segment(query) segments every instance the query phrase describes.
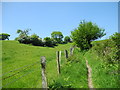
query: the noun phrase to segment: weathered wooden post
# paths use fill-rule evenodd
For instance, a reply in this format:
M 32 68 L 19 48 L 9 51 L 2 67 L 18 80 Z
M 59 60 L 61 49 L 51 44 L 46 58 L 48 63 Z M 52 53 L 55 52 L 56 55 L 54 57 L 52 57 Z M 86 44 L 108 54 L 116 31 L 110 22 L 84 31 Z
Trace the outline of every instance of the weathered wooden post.
M 70 49 L 70 56 L 73 55 L 74 48 L 72 46 Z
M 61 66 L 61 50 L 59 53 L 59 58 L 60 64 Z
M 58 74 L 60 74 L 60 64 L 59 55 L 59 51 L 56 52 L 56 56 L 57 68 Z
M 45 88 L 43 89 L 47 90 L 47 81 L 45 69 L 46 69 L 46 61 L 45 56 L 43 56 L 41 57 L 41 61 L 42 73 L 42 88 Z
M 67 60 L 68 56 L 68 51 L 67 50 L 63 51 L 65 52 L 65 57 Z

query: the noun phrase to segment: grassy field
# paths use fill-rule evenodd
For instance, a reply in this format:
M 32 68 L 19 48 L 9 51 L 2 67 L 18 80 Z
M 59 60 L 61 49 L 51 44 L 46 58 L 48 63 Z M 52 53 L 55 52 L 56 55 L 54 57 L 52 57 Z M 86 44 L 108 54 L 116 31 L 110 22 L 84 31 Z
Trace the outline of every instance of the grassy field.
M 20 44 L 16 41 L 3 41 L 2 44 L 2 72 L 3 74 L 10 71 L 21 67 L 25 65 L 31 64 L 38 61 L 38 63 L 31 68 L 29 68 L 18 74 L 13 77 L 9 78 L 5 80 L 3 80 L 3 86 L 16 78 L 23 75 L 25 73 L 29 72 L 33 70 L 33 72 L 32 72 L 26 76 L 19 80 L 14 83 L 11 84 L 4 87 L 24 88 L 32 88 L 37 87 L 37 88 L 41 87 L 41 82 L 40 61 L 39 63 L 40 59 L 41 56 L 45 56 L 47 61 L 47 71 L 48 81 L 50 81 L 54 78 L 57 77 L 56 62 L 56 51 L 59 50 L 69 49 L 72 43 L 64 45 L 59 45 L 59 46 L 54 48 L 46 47 L 40 47 L 28 45 L 22 44 Z M 7 74 L 3 77 L 3 78 L 8 76 L 14 73 L 12 72 Z
M 72 45 L 72 43 L 64 44 L 59 45 L 53 48 L 49 47 L 43 47 L 28 45 L 18 43 L 20 42 L 14 41 L 3 41 L 2 44 L 2 74 L 4 74 L 2 78 L 3 78 L 2 82 L 3 88 L 41 88 L 41 71 L 40 58 L 41 56 L 45 56 L 47 61 L 46 72 L 47 74 L 48 86 L 52 88 L 59 87 L 63 87 L 84 88 L 86 87 L 87 89 L 87 74 L 85 63 L 80 57 L 82 57 L 82 53 L 81 56 L 76 49 L 75 52 L 77 52 L 75 56 L 71 56 L 69 60 L 72 60 L 68 62 L 67 62 L 64 56 L 64 49 L 69 50 Z M 56 51 L 58 51 L 61 50 L 62 52 L 61 63 L 62 72 L 60 76 L 58 77 L 57 71 L 56 58 Z M 25 68 L 12 72 L 8 72 L 10 71 L 24 66 L 27 65 L 35 63 L 36 61 L 37 63 L 29 68 Z M 6 77 L 8 77 L 9 76 L 13 74 L 15 75 L 6 79 Z M 17 72 L 19 71 L 21 71 L 18 73 Z M 9 82 L 14 81 L 11 83 Z M 17 81 L 15 80 L 18 79 Z M 73 61 L 74 58 L 74 62 Z M 71 63 L 72 61 L 73 63 Z
M 43 47 L 28 45 L 18 43 L 20 42 L 14 41 L 3 41 L 2 44 L 2 74 L 4 74 L 2 78 L 3 79 L 2 82 L 3 88 L 42 88 L 41 72 L 40 57 L 45 55 L 47 62 L 46 70 L 48 85 L 49 88 L 55 88 L 53 89 L 60 88 L 88 88 L 87 74 L 87 70 L 85 62 L 85 59 L 87 59 L 89 64 L 92 69 L 92 79 L 94 88 L 119 88 L 118 80 L 119 75 L 114 72 L 118 69 L 118 65 L 116 63 L 114 66 L 111 64 L 105 63 L 107 62 L 103 60 L 102 61 L 103 57 L 98 56 L 98 54 L 93 50 L 92 49 L 88 51 L 81 51 L 77 48 L 75 48 L 74 53 L 73 55 L 69 56 L 69 58 L 67 59 L 65 59 L 64 51 L 65 49 L 69 51 L 69 50 L 72 45 L 72 43 L 65 44 L 61 44 L 53 48 L 49 47 Z M 61 56 L 62 54 L 61 61 L 61 73 L 59 76 L 57 73 L 56 55 L 56 51 L 60 51 L 61 50 L 62 51 Z M 33 64 L 34 62 L 35 64 L 30 67 L 17 70 L 13 72 L 9 72 L 9 71 L 14 70 L 18 68 L 22 67 L 26 65 Z M 9 76 L 13 74 L 15 74 L 14 76 L 10 77 Z M 95 48 L 99 48 L 101 47 L 97 47 Z M 106 58 L 105 56 L 105 60 L 107 60 Z M 21 71 L 18 73 L 16 72 Z M 103 42 L 101 41 L 100 41 L 101 43 Z M 1 74 L 0 76 L 1 78 Z M 11 82 L 12 80 L 12 84 Z

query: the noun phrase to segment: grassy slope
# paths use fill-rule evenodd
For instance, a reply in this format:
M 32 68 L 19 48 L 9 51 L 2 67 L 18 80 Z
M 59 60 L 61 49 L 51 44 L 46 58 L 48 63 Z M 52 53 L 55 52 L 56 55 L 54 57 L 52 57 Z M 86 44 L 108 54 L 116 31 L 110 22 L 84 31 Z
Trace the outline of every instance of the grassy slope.
M 99 58 L 98 56 L 95 52 L 90 50 L 91 51 L 86 52 L 85 56 L 88 61 L 90 66 L 91 66 L 92 70 L 92 76 L 93 84 L 95 88 L 118 88 L 119 87 L 118 83 L 118 79 L 117 75 L 113 74 L 115 73 L 115 69 L 116 67 L 111 66 L 107 67 L 105 63 L 100 56 Z
M 12 70 L 16 69 L 25 65 L 31 64 L 37 61 L 40 61 L 40 57 L 42 56 L 46 56 L 47 62 L 47 73 L 48 81 L 52 81 L 51 80 L 57 77 L 56 62 L 56 51 L 59 50 L 69 49 L 71 45 L 72 44 L 60 45 L 59 46 L 54 48 L 46 47 L 42 47 L 32 46 L 28 45 L 20 44 L 16 41 L 3 41 L 2 44 L 2 72 L 3 74 L 11 70 Z M 41 75 L 40 68 L 40 63 L 37 64 L 32 67 L 33 68 L 28 69 L 23 72 L 22 72 L 17 75 L 16 74 L 16 78 L 30 71 L 34 70 L 34 72 L 33 72 L 27 76 L 23 77 L 22 79 L 18 80 L 18 82 L 10 84 L 11 85 L 6 86 L 6 87 L 23 88 L 27 87 L 28 88 L 41 87 L 41 80 L 40 73 Z M 10 79 L 3 80 L 3 85 L 4 85 L 9 82 L 15 79 L 14 75 L 13 77 L 9 78 Z M 9 75 L 13 74 L 12 71 L 11 73 L 4 76 L 3 77 L 9 76 Z
M 60 77 L 59 77 L 50 84 L 50 87 L 55 88 L 53 89 L 60 88 L 88 88 L 87 77 L 87 70 L 84 57 L 83 58 L 83 53 L 78 50 L 80 49 L 76 48 L 75 47 L 74 54 L 70 56 L 69 57 L 66 61 L 66 62 L 63 63 L 61 68 L 62 70 Z
M 20 44 L 16 41 L 3 41 L 2 46 L 3 51 L 2 54 L 2 72 L 3 74 L 10 71 L 16 69 L 25 65 L 31 64 L 37 61 L 40 61 L 40 57 L 42 56 L 46 56 L 47 64 L 46 70 L 47 74 L 47 78 L 49 87 L 59 87 L 61 86 L 66 87 L 81 88 L 86 88 L 87 86 L 87 72 L 84 59 L 82 54 L 80 54 L 78 50 L 75 50 L 75 55 L 70 57 L 70 58 L 68 59 L 72 61 L 66 62 L 64 55 L 64 51 L 65 49 L 69 50 L 70 46 L 72 45 L 71 43 L 62 45 L 60 45 L 54 48 L 47 47 L 29 46 L 31 45 Z M 25 74 L 25 73 L 29 73 L 27 76 L 23 77 L 17 81 L 13 83 L 6 86 L 4 87 L 7 88 L 41 88 L 41 71 L 40 62 L 30 68 L 26 69 L 18 74 L 12 77 L 5 80 L 3 80 L 3 86 L 8 83 L 12 81 Z M 56 51 L 58 51 L 60 50 L 62 51 L 62 55 L 61 60 L 62 66 L 61 64 L 62 71 L 61 75 L 58 77 L 57 71 L 56 58 Z M 6 74 L 3 78 L 15 73 L 17 72 L 11 72 L 8 74 Z

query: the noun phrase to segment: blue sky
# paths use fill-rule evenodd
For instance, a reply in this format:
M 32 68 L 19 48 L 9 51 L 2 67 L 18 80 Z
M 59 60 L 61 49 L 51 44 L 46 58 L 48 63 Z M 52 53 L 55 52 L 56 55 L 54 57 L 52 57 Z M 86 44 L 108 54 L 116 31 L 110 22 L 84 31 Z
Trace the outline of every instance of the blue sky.
M 51 33 L 54 31 L 60 31 L 62 32 L 64 36 L 70 35 L 71 31 L 72 31 L 76 28 L 77 28 L 81 20 L 92 21 L 92 22 L 97 24 L 100 28 L 104 28 L 107 35 L 100 39 L 105 39 L 107 38 L 115 32 L 118 32 L 118 3 L 116 2 L 15 2 L 3 2 L 2 5 L 2 32 L 11 34 L 10 39 L 11 40 L 15 40 L 13 39 L 19 35 L 16 33 L 17 29 L 19 29 L 24 30 L 29 28 L 33 31 L 30 31 L 30 35 L 34 33 L 35 33 L 41 37 L 42 38 L 49 36 L 50 38 Z

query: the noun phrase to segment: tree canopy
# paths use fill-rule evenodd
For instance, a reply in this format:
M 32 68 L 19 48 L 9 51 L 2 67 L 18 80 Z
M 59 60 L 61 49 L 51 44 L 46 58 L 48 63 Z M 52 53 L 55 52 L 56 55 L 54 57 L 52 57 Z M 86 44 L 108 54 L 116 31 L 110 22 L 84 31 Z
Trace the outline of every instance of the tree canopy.
M 71 42 L 71 40 L 69 36 L 65 36 L 64 40 L 67 44 L 67 42 Z
M 92 41 L 102 37 L 107 34 L 104 33 L 105 30 L 101 28 L 98 27 L 98 25 L 94 24 L 91 22 L 81 21 L 83 22 L 80 22 L 79 26 L 75 29 L 73 30 L 75 31 L 71 31 L 71 35 L 73 42 L 75 42 L 76 45 L 82 49 L 80 50 L 88 49 L 92 47 L 91 41 L 92 43 Z
M 18 29 L 17 32 L 19 34 L 19 38 L 27 37 L 29 33 L 29 32 L 31 29 L 22 30 Z
M 8 39 L 9 40 L 10 35 L 6 33 L 1 33 L 0 36 L 0 40 L 4 40 Z
M 63 36 L 62 32 L 58 31 L 55 31 L 51 33 L 51 37 L 55 40 L 58 42 L 56 43 L 61 43 Z

